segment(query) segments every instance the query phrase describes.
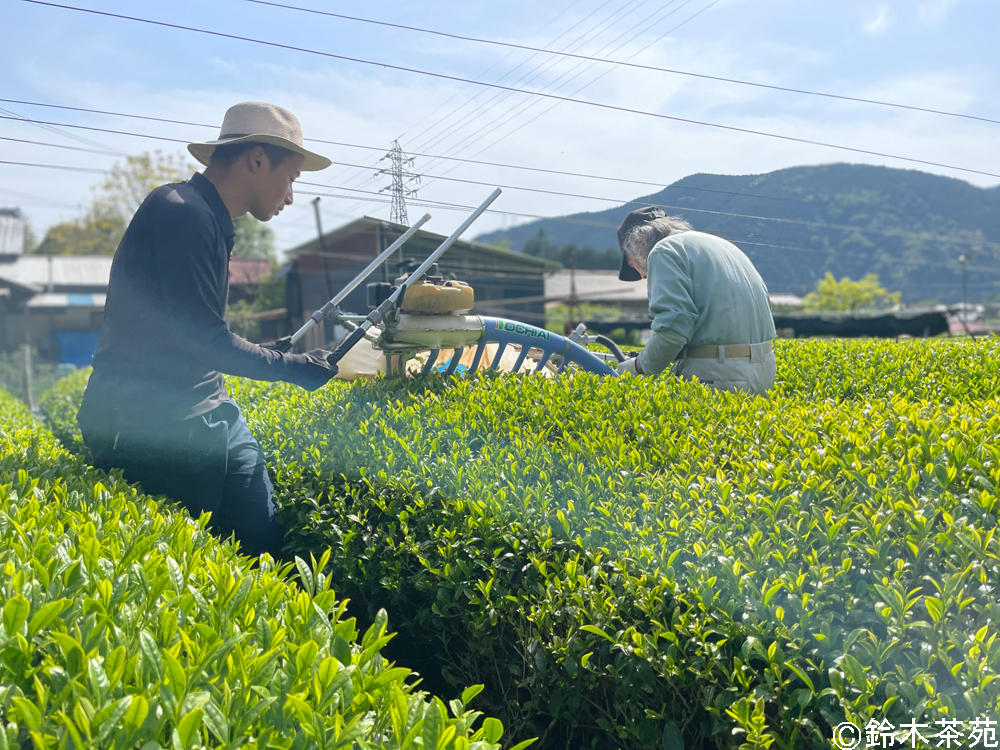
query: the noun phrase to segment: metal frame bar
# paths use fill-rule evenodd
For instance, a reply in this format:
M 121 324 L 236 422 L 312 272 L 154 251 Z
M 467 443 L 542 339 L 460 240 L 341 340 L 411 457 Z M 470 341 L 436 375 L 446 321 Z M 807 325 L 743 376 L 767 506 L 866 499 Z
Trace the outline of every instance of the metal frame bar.
M 326 317 L 355 289 L 377 268 L 422 227 L 431 218 L 431 214 L 426 213 L 423 217 L 410 227 L 394 242 L 380 254 L 362 271 L 350 282 L 321 308 L 315 312 L 310 318 L 291 338 L 291 344 L 295 344 L 313 327 Z M 365 320 L 364 316 L 360 316 L 359 320 Z

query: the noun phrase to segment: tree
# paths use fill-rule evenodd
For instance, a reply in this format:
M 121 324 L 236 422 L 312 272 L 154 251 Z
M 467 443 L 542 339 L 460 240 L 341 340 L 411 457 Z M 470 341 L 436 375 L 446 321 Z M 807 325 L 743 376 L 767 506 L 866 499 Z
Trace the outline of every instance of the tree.
M 127 226 L 118 216 L 103 214 L 92 209 L 87 215 L 74 221 L 54 225 L 49 228 L 43 240 L 33 251 L 38 254 L 51 255 L 113 255 Z
M 277 256 L 274 246 L 274 234 L 270 227 L 256 219 L 248 213 L 234 221 L 236 237 L 233 252 L 234 257 L 265 259 L 271 261 L 272 265 L 277 264 Z
M 900 292 L 889 292 L 881 286 L 877 275 L 869 274 L 859 281 L 855 281 L 846 276 L 838 281 L 829 270 L 823 279 L 818 282 L 816 291 L 810 293 L 804 298 L 803 309 L 808 312 L 824 312 L 843 311 L 856 312 L 861 310 L 888 309 L 900 303 Z
M 527 241 L 524 248 L 524 253 L 528 255 L 558 262 L 567 268 L 571 266 L 573 254 L 576 253 L 576 268 L 581 269 L 616 269 L 620 267 L 621 255 L 616 248 L 608 248 L 602 251 L 586 246 L 579 247 L 573 244 L 568 244 L 558 247 L 548 239 L 544 229 L 540 229 L 537 235 Z
M 113 255 L 133 215 L 150 191 L 161 185 L 187 179 L 195 168 L 184 159 L 158 150 L 151 154 L 147 152 L 136 156 L 128 156 L 124 163 L 116 162 L 101 185 L 93 188 L 94 196 L 84 215 L 76 220 L 51 226 L 40 246 L 34 249 L 35 253 L 57 255 Z
M 126 226 L 148 194 L 158 186 L 189 179 L 195 168 L 184 158 L 157 150 L 151 154 L 147 152 L 139 155 L 126 157 L 125 163 L 116 162 L 109 171 L 101 188 L 97 190 L 92 208 L 100 206 L 100 213 L 119 217 Z

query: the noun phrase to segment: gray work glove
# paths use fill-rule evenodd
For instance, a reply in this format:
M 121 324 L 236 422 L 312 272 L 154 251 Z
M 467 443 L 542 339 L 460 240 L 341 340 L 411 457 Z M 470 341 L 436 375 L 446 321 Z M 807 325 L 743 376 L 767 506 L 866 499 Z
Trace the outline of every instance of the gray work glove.
M 287 380 L 310 391 L 314 391 L 323 386 L 338 373 L 338 367 L 327 360 L 332 352 L 321 349 L 315 349 L 303 354 L 287 353 L 282 354 L 284 360 L 290 365 L 290 376 Z
M 284 353 L 292 350 L 291 336 L 287 336 L 271 342 L 259 345 L 263 348 Z
M 618 364 L 617 369 L 618 376 L 621 376 L 627 373 L 636 376 L 642 375 L 637 369 L 638 356 L 628 359 Z

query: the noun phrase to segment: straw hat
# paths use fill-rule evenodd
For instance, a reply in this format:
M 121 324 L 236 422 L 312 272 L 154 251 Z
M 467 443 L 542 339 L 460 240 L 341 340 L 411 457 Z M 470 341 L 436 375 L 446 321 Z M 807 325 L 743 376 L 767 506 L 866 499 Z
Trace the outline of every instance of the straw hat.
M 275 105 L 259 102 L 244 102 L 230 107 L 226 112 L 218 140 L 188 144 L 188 150 L 198 161 L 207 166 L 216 146 L 247 142 L 271 144 L 304 155 L 302 171 L 319 171 L 331 165 L 330 160 L 304 148 L 301 126 L 296 116 L 286 109 Z

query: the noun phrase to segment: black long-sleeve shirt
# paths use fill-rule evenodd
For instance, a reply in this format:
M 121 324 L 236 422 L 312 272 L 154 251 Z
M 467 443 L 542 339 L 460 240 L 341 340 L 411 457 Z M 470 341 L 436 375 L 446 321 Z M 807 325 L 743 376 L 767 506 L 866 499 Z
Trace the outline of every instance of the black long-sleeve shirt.
M 235 240 L 234 222 L 214 185 L 201 174 L 195 174 L 190 181 L 161 186 L 149 194 L 131 221 L 113 260 L 104 320 L 93 362 L 93 370 L 79 415 L 82 425 L 87 418 L 104 421 L 114 409 L 118 425 L 178 422 L 204 414 L 228 400 L 223 373 L 260 380 L 296 382 L 308 378 L 303 355 L 284 355 L 251 343 L 231 332 L 224 319 L 229 287 L 229 260 Z

